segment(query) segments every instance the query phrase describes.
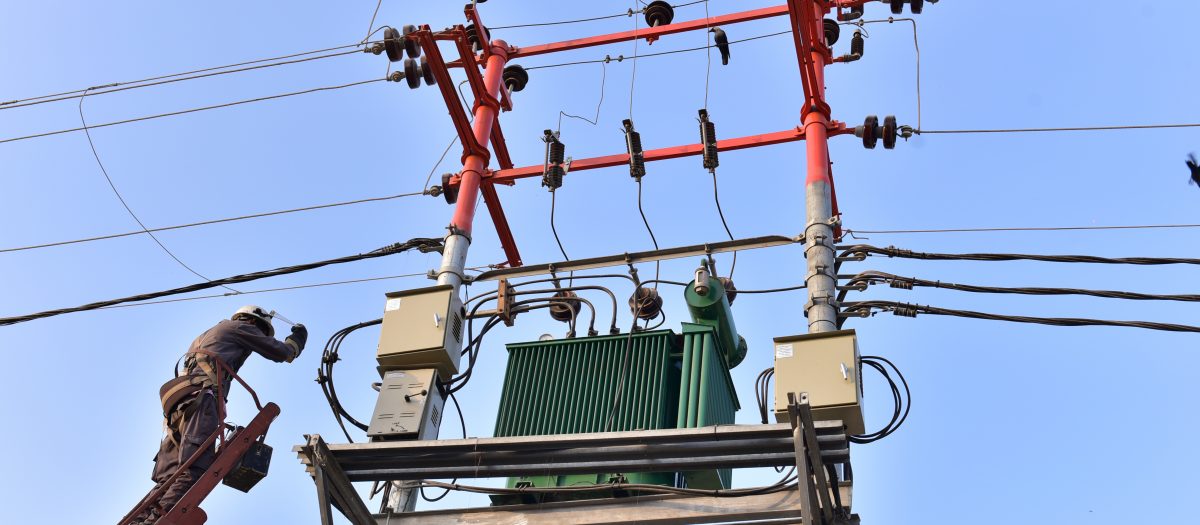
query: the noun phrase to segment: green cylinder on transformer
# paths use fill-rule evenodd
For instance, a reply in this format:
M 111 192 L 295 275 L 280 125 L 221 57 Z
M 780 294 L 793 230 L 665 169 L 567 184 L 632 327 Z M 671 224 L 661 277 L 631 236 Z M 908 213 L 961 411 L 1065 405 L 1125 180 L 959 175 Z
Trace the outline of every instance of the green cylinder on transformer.
M 718 279 L 704 272 L 708 284 L 703 294 L 697 292 L 696 280 L 691 281 L 685 289 L 685 300 L 694 323 L 714 327 L 728 365 L 732 369 L 742 362 L 747 352 L 747 342 L 738 335 L 724 286 Z

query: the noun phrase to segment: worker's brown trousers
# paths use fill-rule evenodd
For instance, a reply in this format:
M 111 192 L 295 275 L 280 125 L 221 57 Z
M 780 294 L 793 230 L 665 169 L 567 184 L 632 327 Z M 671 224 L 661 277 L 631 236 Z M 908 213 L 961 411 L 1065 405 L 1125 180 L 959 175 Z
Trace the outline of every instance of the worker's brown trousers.
M 204 443 L 219 428 L 218 399 L 211 389 L 207 389 L 197 394 L 189 403 L 182 403 L 175 410 L 183 410 L 191 415 L 184 415 L 182 433 L 177 429 L 171 429 L 160 445 L 152 475 L 152 480 L 159 484 L 166 482 Z M 179 475 L 165 491 L 159 501 L 159 506 L 164 513 L 171 509 L 212 464 L 215 456 L 215 444 L 210 444 L 187 470 Z

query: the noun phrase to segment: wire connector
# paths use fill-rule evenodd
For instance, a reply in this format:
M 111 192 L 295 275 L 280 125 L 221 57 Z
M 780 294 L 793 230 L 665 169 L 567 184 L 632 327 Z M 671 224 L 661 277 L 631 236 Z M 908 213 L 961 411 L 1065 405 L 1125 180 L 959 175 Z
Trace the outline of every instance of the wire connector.
M 897 303 L 894 307 L 892 311 L 894 315 L 903 317 L 916 318 L 920 310 L 919 305 L 904 303 Z
M 643 146 L 641 142 L 640 133 L 634 130 L 633 122 L 629 119 L 626 119 L 622 122 L 626 139 L 627 151 L 629 155 L 630 175 L 637 180 L 646 175 Z

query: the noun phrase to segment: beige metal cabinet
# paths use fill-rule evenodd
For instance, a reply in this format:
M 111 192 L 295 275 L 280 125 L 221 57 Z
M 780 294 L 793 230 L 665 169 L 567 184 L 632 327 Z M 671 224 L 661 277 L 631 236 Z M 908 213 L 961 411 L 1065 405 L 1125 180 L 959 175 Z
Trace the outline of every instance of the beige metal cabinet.
M 855 332 L 851 330 L 774 338 L 775 360 L 775 411 L 777 422 L 787 422 L 787 393 L 792 392 L 798 394 L 807 392 L 815 420 L 842 420 L 851 434 L 865 434 L 861 405 L 862 391 L 860 379 L 861 369 Z
M 464 313 L 460 300 L 448 284 L 421 289 L 388 293 L 386 301 L 381 335 L 377 351 L 377 359 L 381 372 L 398 369 L 436 368 L 442 377 L 451 377 L 457 373 L 462 344 Z

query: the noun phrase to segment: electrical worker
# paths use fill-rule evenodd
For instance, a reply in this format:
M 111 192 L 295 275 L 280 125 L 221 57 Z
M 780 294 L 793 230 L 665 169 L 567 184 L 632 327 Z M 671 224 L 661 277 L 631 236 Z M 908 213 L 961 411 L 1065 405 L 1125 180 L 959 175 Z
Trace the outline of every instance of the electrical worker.
M 185 367 L 183 375 L 178 374 L 159 389 L 165 418 L 166 433 L 156 456 L 152 479 L 158 485 L 165 484 L 194 453 L 200 456 L 167 487 L 156 503 L 133 520 L 133 524 L 153 524 L 174 506 L 211 465 L 215 457 L 215 442 L 202 450 L 202 446 L 221 426 L 224 407 L 233 379 L 229 371 L 236 373 L 253 352 L 275 362 L 292 362 L 303 351 L 307 338 L 307 329 L 301 324 L 294 324 L 289 335 L 282 343 L 274 338 L 273 313 L 256 306 L 244 306 L 236 311 L 229 320 L 223 320 L 196 338 L 183 358 Z

